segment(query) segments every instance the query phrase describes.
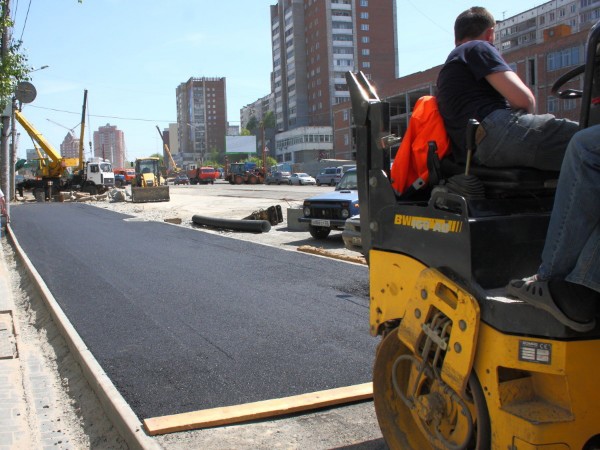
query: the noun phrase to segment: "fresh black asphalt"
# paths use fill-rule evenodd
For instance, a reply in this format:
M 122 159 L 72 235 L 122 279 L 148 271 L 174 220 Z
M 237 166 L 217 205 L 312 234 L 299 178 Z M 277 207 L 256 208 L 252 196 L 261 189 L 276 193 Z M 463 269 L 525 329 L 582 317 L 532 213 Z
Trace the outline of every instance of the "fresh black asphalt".
M 369 334 L 368 313 L 368 268 L 157 222 L 126 220 L 129 216 L 83 204 L 33 203 L 13 206 L 11 210 L 11 225 L 21 245 L 80 335 L 115 385 L 140 419 L 281 397 L 362 383 L 370 381 L 376 341 Z

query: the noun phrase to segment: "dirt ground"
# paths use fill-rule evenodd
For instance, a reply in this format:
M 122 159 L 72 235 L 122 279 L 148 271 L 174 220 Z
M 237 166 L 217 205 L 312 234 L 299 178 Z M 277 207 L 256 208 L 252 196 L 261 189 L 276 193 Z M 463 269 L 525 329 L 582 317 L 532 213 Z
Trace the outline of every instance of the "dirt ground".
M 72 360 L 67 347 L 54 326 L 43 304 L 32 289 L 26 276 L 15 261 L 9 246 L 5 244 L 4 249 L 9 269 L 21 331 L 22 348 L 39 359 L 49 379 L 53 397 L 53 417 L 60 418 L 60 432 L 65 436 L 60 445 L 54 444 L 54 448 L 81 448 L 118 449 L 127 447 L 104 415 L 98 401 L 83 377 L 78 365 Z M 335 448 L 370 449 L 385 449 L 371 401 L 275 419 L 211 429 L 169 434 L 154 438 L 164 449 L 188 449 L 192 448 L 215 449 L 271 449 L 275 448 L 298 449 L 331 449 Z M 180 222 L 177 226 L 197 228 L 191 220 L 192 215 L 209 213 L 215 217 L 242 218 L 256 211 L 274 204 L 273 199 L 253 198 L 240 202 L 241 198 L 200 194 L 184 188 L 171 190 L 171 201 L 162 203 L 133 204 L 129 201 L 114 202 L 107 198 L 89 202 L 95 206 L 131 215 L 137 220 Z M 285 211 L 289 207 L 300 207 L 301 201 L 284 199 L 281 206 L 284 211 L 284 222 L 275 226 L 267 233 L 247 233 L 201 228 L 199 232 L 215 233 L 294 251 L 303 245 L 313 247 L 320 256 L 333 256 L 361 263 L 361 254 L 344 249 L 340 235 L 334 236 L 322 245 L 316 245 L 307 232 L 293 233 L 288 230 Z
M 7 242 L 2 241 L 3 250 L 10 279 L 12 295 L 14 302 L 13 318 L 17 332 L 18 358 L 23 381 L 21 394 L 27 406 L 25 411 L 29 430 L 28 436 L 29 446 L 20 441 L 18 449 L 32 448 L 81 449 L 91 448 L 124 449 L 126 445 L 105 415 L 97 398 L 85 379 L 79 365 L 72 357 L 66 343 L 60 334 L 43 302 L 33 287 L 25 271 L 15 260 L 12 249 Z

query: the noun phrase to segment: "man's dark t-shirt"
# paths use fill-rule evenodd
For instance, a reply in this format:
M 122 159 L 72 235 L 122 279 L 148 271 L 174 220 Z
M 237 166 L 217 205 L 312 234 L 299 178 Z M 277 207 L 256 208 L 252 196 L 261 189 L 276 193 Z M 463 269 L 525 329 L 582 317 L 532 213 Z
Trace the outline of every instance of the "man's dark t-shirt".
M 466 126 L 469 119 L 473 118 L 479 121 L 483 120 L 489 113 L 498 109 L 510 109 L 506 99 L 488 83 L 484 76 L 497 72 L 512 71 L 494 46 L 488 42 L 475 40 L 467 42 L 458 46 L 451 52 L 439 74 L 437 84 L 437 99 L 440 112 L 443 118 L 446 129 L 452 142 L 452 149 L 455 160 L 463 163 L 466 159 Z

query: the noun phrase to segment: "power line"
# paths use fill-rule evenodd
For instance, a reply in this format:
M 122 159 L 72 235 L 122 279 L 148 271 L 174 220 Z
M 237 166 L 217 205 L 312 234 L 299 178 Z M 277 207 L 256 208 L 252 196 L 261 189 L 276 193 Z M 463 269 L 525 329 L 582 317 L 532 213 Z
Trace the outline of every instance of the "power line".
M 176 123 L 176 120 L 147 119 L 145 118 L 135 118 L 115 116 L 101 115 L 90 115 L 89 116 L 93 117 L 114 119 L 123 120 L 135 121 L 152 122 Z M 32 105 L 29 105 L 30 107 L 39 109 L 52 111 L 64 113 L 69 114 L 76 114 L 74 115 L 81 114 L 76 112 L 57 109 L 51 108 Z
M 422 15 L 434 25 L 446 33 L 451 35 L 454 33 L 450 33 L 446 28 L 442 26 L 437 23 L 426 14 L 416 7 L 414 3 L 410 0 L 408 0 L 408 3 L 418 12 Z
M 22 41 L 23 36 L 26 26 L 30 9 L 32 0 L 29 0 L 29 2 L 25 18 L 21 34 L 19 41 Z

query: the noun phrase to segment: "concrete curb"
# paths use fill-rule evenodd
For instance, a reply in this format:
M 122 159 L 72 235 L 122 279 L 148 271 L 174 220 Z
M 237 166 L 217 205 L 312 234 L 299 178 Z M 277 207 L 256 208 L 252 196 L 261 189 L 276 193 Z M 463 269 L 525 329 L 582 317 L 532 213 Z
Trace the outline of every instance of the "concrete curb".
M 153 450 L 162 448 L 155 440 L 147 435 L 143 430 L 142 424 L 133 411 L 112 383 L 110 379 L 96 360 L 66 316 L 41 277 L 19 244 L 11 228 L 7 225 L 7 235 L 14 249 L 17 256 L 23 264 L 36 288 L 46 305 L 56 325 L 66 342 L 75 359 L 80 365 L 85 377 L 99 399 L 104 410 L 108 417 L 130 448 L 135 449 L 144 449 Z

